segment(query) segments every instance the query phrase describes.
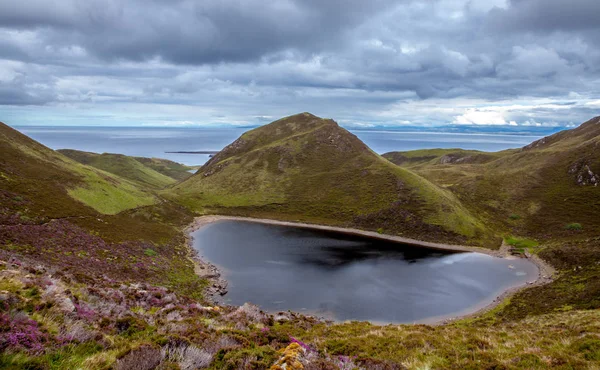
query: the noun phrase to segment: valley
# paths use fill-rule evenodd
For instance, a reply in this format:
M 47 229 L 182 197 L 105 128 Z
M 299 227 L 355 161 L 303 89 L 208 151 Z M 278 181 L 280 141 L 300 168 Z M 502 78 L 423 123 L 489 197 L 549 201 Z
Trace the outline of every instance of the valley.
M 284 368 L 375 368 L 388 369 L 419 368 L 593 368 L 600 363 L 600 191 L 600 118 L 595 118 L 572 130 L 565 130 L 520 148 L 491 153 L 470 150 L 434 149 L 378 154 L 334 121 L 303 112 L 248 131 L 215 155 L 192 175 L 189 167 L 165 160 L 69 150 L 53 151 L 5 125 L 0 125 L 0 323 L 0 368 L 139 368 Z M 217 216 L 255 218 L 356 230 L 375 239 L 392 238 L 416 244 L 438 243 L 496 254 L 510 249 L 512 255 L 542 260 L 556 269 L 553 279 L 513 292 L 484 313 L 438 325 L 384 325 L 355 321 L 335 324 L 313 316 L 284 310 L 266 312 L 256 305 L 215 305 L 206 292 L 219 277 L 213 273 L 197 275 L 200 261 L 191 248 L 186 231 L 196 218 Z M 286 284 L 292 293 L 296 285 L 293 280 Z M 140 358 L 147 363 L 134 365 Z

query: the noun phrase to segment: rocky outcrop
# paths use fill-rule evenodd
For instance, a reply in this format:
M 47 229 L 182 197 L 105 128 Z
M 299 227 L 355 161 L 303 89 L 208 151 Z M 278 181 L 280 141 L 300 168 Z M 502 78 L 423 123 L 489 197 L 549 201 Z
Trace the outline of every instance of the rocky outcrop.
M 449 155 L 445 155 L 440 158 L 440 164 L 446 164 L 459 163 L 465 161 L 465 159 L 470 158 L 471 157 L 461 157 L 457 155 L 451 154 L 447 154 Z
M 579 161 L 570 166 L 569 170 L 569 174 L 573 175 L 578 186 L 598 186 L 598 183 L 600 183 L 600 175 L 593 172 L 589 164 L 584 161 Z

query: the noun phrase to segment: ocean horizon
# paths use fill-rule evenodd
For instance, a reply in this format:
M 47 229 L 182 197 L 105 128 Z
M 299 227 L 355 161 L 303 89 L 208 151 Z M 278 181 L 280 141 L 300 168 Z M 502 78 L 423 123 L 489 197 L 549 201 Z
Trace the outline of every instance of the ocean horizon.
M 188 165 L 203 165 L 209 158 L 209 154 L 166 153 L 181 151 L 219 151 L 252 127 L 163 127 L 141 126 L 136 127 L 116 126 L 23 126 L 15 125 L 14 128 L 53 149 L 73 149 L 97 153 L 115 153 L 134 156 L 164 158 Z M 513 129 L 498 127 L 464 127 L 446 126 L 434 128 L 400 127 L 385 127 L 354 129 L 348 129 L 378 154 L 394 151 L 405 151 L 422 149 L 455 148 L 492 152 L 522 147 L 561 128 L 536 127 Z

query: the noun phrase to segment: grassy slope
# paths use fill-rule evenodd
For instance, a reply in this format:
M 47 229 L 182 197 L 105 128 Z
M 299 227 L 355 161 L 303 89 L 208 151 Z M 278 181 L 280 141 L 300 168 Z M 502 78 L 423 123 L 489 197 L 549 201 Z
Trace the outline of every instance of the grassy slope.
M 144 187 L 159 189 L 166 187 L 176 182 L 176 180 L 165 175 L 143 164 L 132 157 L 119 154 L 104 153 L 100 154 L 80 151 L 67 149 L 57 151 L 62 154 L 78 162 L 113 174 L 131 181 Z
M 193 176 L 169 190 L 165 195 L 197 211 L 229 213 L 290 219 L 331 224 L 341 224 L 394 233 L 425 239 L 445 240 L 455 242 L 488 241 L 484 228 L 460 203 L 451 193 L 433 184 L 409 170 L 399 168 L 373 152 L 355 136 L 338 126 L 334 121 L 320 118 L 304 113 L 279 120 L 246 133 L 214 157 Z
M 600 173 L 600 124 L 597 118 L 585 123 L 575 130 L 563 131 L 521 149 L 488 154 L 496 158 L 482 163 L 440 163 L 440 155 L 433 159 L 419 162 L 398 161 L 402 166 L 410 169 L 433 182 L 453 192 L 470 210 L 495 228 L 500 233 L 514 233 L 544 240 L 573 236 L 573 232 L 564 228 L 571 223 L 581 223 L 583 228 L 578 235 L 590 237 L 600 234 L 600 192 L 596 186 L 577 184 L 577 177 L 582 165 L 587 165 L 595 174 Z M 386 153 L 386 158 L 398 157 L 398 153 Z M 420 153 L 411 157 L 423 157 Z
M 417 150 L 401 152 L 391 152 L 383 154 L 382 156 L 395 164 L 400 165 L 433 164 L 456 163 L 485 163 L 493 160 L 502 155 L 499 153 L 488 153 L 480 151 L 457 149 L 424 149 L 422 150 Z
M 146 166 L 162 174 L 178 181 L 184 180 L 191 176 L 190 170 L 194 169 L 194 167 L 187 166 L 176 162 L 164 159 L 156 158 L 136 157 L 132 157 L 136 160 Z
M 0 235 L 0 250 L 13 254 L 19 259 L 31 259 L 52 265 L 59 270 L 78 271 L 89 278 L 107 273 L 100 261 L 108 260 L 114 269 L 114 279 L 132 279 L 139 275 L 131 267 L 138 258 L 147 258 L 143 250 L 150 248 L 160 252 L 161 273 L 147 271 L 147 279 L 177 286 L 188 292 L 199 284 L 191 264 L 185 257 L 184 237 L 179 229 L 191 221 L 190 213 L 182 207 L 158 198 L 151 191 L 143 189 L 124 179 L 100 170 L 80 164 L 34 141 L 3 124 L 0 124 Z M 78 244 L 90 237 L 99 237 L 103 240 L 90 244 Z M 65 254 L 70 248 L 79 245 L 80 249 Z M 14 240 L 23 240 L 26 245 L 15 244 Z M 47 238 L 35 238 L 44 234 Z M 113 259 L 111 255 L 123 257 Z
M 137 187 L 129 181 L 113 176 L 106 172 L 81 165 L 54 151 L 30 139 L 5 125 L 0 123 L 0 150 L 2 154 L 2 179 L 7 188 L 24 189 L 35 191 L 42 184 L 33 184 L 39 181 L 46 182 L 50 188 L 62 188 L 73 198 L 105 214 L 115 214 L 124 210 L 155 203 L 156 199 L 152 194 Z

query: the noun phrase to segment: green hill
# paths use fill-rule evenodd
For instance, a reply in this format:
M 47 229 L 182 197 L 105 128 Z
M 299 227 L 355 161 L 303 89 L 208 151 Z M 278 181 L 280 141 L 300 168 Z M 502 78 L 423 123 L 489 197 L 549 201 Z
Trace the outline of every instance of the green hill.
M 486 230 L 453 194 L 435 185 L 411 171 L 397 167 L 371 150 L 355 136 L 339 126 L 332 119 L 323 119 L 307 113 L 284 118 L 247 132 L 212 158 L 193 176 L 168 190 L 164 195 L 181 203 L 196 211 L 268 217 L 331 224 L 340 224 L 430 240 L 461 242 L 490 240 Z
M 0 180 L 2 189 L 13 192 L 21 193 L 29 199 L 35 200 L 46 214 L 62 214 L 70 205 L 74 199 L 101 213 L 108 214 L 113 214 L 136 207 L 154 204 L 156 200 L 155 196 L 126 180 L 103 171 L 82 165 L 38 143 L 0 122 Z
M 121 177 L 143 186 L 158 189 L 163 188 L 175 183 L 176 180 L 164 174 L 159 172 L 143 163 L 136 158 L 119 154 L 106 153 L 100 154 L 81 151 L 68 149 L 57 150 L 62 154 L 80 163 L 94 167 Z M 148 159 L 150 164 L 153 159 Z M 160 162 L 154 162 L 159 164 Z
M 600 116 L 572 130 L 566 130 L 539 140 L 521 149 L 492 153 L 478 153 L 475 157 L 487 157 L 485 161 L 479 162 L 450 161 L 443 163 L 440 159 L 449 154 L 440 152 L 435 158 L 424 161 L 394 161 L 404 168 L 408 168 L 440 186 L 453 192 L 471 212 L 499 231 L 543 239 L 566 237 L 581 236 L 594 236 L 600 233 L 600 164 Z M 412 157 L 422 157 L 422 150 L 417 153 L 387 153 L 383 156 L 393 160 L 399 156 Z
M 190 170 L 193 170 L 195 167 L 188 166 L 172 161 L 166 159 L 156 158 L 136 157 L 132 157 L 137 161 L 159 173 L 179 181 L 183 180 L 191 176 Z
M 13 259 L 46 266 L 56 272 L 77 278 L 80 282 L 88 282 L 108 276 L 119 281 L 143 280 L 175 287 L 191 294 L 199 294 L 198 286 L 204 284 L 194 273 L 193 266 L 188 259 L 181 229 L 191 221 L 191 216 L 185 208 L 160 198 L 152 191 L 123 178 L 96 168 L 81 164 L 33 140 L 0 122 L 0 273 L 4 268 L 1 262 Z

